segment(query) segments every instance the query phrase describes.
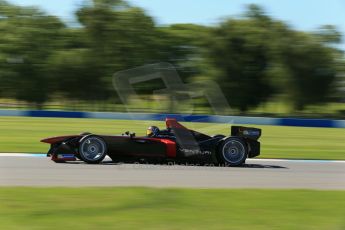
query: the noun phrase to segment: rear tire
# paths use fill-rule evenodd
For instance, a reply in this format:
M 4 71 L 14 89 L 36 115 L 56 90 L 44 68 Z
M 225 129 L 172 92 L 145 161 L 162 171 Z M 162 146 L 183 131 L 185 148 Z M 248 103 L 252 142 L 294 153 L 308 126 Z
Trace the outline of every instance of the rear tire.
M 105 157 L 106 157 L 107 153 L 107 147 L 105 141 L 100 137 L 94 135 L 90 135 L 88 136 L 84 136 L 79 142 L 79 154 L 80 159 L 87 163 L 92 164 L 96 164 L 102 162 Z
M 92 134 L 88 132 L 84 132 L 79 135 L 83 136 L 90 135 Z
M 230 137 L 221 142 L 221 143 L 218 149 L 218 157 L 220 161 L 220 163 L 230 166 L 239 166 L 245 163 L 245 161 L 248 155 L 248 149 L 246 143 L 240 138 L 234 137 Z

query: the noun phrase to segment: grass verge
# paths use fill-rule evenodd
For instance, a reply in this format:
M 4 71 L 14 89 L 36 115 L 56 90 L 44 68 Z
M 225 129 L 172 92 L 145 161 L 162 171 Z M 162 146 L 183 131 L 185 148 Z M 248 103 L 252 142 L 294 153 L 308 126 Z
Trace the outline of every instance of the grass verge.
M 258 230 L 275 229 L 328 229 L 345 229 L 345 191 L 281 190 L 243 190 L 211 189 L 207 190 L 199 189 L 163 189 L 141 188 L 5 188 L 0 188 L 0 229 L 91 229 L 254 229 Z
M 12 117 L 0 117 L 0 152 L 23 152 L 46 153 L 48 146 L 39 142 L 40 139 L 51 136 L 70 134 L 76 134 L 87 131 L 92 133 L 111 134 L 120 134 L 128 130 L 137 133 L 137 135 L 144 135 L 148 126 L 153 125 L 157 125 L 162 128 L 165 127 L 164 122 L 142 121 L 116 120 L 82 119 L 42 118 Z M 345 160 L 345 129 L 323 128 L 280 127 L 276 126 L 255 126 L 263 129 L 263 135 L 260 140 L 262 145 L 262 158 L 285 158 L 308 159 L 336 159 Z M 188 127 L 211 135 L 216 134 L 230 135 L 230 124 L 184 123 Z

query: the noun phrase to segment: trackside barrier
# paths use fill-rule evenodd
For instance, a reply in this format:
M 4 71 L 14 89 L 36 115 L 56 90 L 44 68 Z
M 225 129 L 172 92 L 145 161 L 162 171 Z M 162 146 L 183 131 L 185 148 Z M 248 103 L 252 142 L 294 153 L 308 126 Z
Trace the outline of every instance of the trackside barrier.
M 27 117 L 74 118 L 86 118 L 103 119 L 126 120 L 146 120 L 163 121 L 166 117 L 175 118 L 179 121 L 192 122 L 224 123 L 235 124 L 260 125 L 290 126 L 307 127 L 317 127 L 340 128 L 345 128 L 345 120 L 315 119 L 284 118 L 251 117 L 233 116 L 203 115 L 194 115 L 172 114 L 161 114 L 139 113 L 121 113 L 99 112 L 80 112 L 58 111 L 49 111 L 27 110 L 29 111 L 21 110 L 0 110 L 0 116 L 16 116 Z

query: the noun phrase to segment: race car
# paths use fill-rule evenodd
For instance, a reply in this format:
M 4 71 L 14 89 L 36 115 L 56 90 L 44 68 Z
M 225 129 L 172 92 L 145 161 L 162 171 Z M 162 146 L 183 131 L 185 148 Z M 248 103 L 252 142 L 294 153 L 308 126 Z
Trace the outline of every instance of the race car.
M 51 145 L 47 155 L 54 161 L 58 163 L 79 160 L 92 164 L 96 164 L 102 162 L 107 155 L 115 162 L 128 162 L 155 161 L 189 162 L 204 164 L 211 164 L 231 166 L 239 166 L 245 163 L 246 159 L 255 157 L 260 155 L 260 143 L 258 140 L 261 135 L 261 129 L 238 126 L 231 126 L 231 136 L 218 135 L 210 136 L 187 128 L 174 119 L 166 118 L 166 130 L 159 130 L 159 128 L 154 126 L 149 127 L 146 136 L 137 137 L 134 133 L 127 132 L 121 135 L 100 135 L 89 133 L 84 133 L 77 135 L 62 136 L 47 138 L 40 141 Z

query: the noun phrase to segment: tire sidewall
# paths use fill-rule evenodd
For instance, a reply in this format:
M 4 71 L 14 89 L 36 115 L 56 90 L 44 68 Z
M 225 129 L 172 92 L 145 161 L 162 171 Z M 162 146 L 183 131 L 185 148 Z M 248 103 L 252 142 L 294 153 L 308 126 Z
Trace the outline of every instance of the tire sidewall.
M 248 154 L 248 149 L 246 143 L 242 138 L 234 137 L 229 137 L 222 140 L 217 150 L 218 154 L 218 158 L 221 164 L 223 164 L 227 166 L 239 166 L 244 164 L 247 158 Z M 229 162 L 224 156 L 224 149 L 227 144 L 232 141 L 234 141 L 241 144 L 244 149 L 245 153 L 239 161 L 235 162 Z
M 100 137 L 96 135 L 88 135 L 83 137 L 82 137 L 79 142 L 78 153 L 78 157 L 85 162 L 91 164 L 97 164 L 103 161 L 107 154 L 107 147 L 106 143 L 103 138 Z M 103 142 L 104 146 L 104 153 L 101 157 L 96 160 L 92 160 L 88 159 L 82 154 L 81 147 L 86 140 L 90 138 L 96 138 L 102 142 Z

